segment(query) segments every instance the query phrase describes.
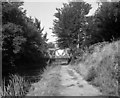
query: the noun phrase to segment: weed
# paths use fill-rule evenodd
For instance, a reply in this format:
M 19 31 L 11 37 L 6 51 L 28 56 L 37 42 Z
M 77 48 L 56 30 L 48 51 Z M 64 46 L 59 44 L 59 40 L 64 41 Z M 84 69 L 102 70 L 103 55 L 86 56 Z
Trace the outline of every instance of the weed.
M 10 78 L 9 82 L 6 87 L 5 82 L 5 80 L 3 80 L 2 87 L 2 96 L 25 96 L 28 91 L 30 87 L 30 83 L 27 81 L 22 77 L 18 75 L 11 75 Z

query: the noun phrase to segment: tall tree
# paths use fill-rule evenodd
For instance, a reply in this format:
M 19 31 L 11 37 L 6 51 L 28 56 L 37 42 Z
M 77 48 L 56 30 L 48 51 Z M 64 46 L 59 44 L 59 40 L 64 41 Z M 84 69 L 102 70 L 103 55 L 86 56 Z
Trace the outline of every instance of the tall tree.
M 57 35 L 58 39 L 57 42 L 59 47 L 62 48 L 69 48 L 73 49 L 77 47 L 78 44 L 82 44 L 80 43 L 82 42 L 84 38 L 83 39 L 84 34 L 83 29 L 82 29 L 85 23 L 85 15 L 87 15 L 89 11 L 91 8 L 91 7 L 88 3 L 82 2 L 69 2 L 69 4 L 63 4 L 63 8 L 56 9 L 57 11 L 57 13 L 55 13 L 56 20 L 55 18 L 54 22 L 53 33 Z
M 98 14 L 97 12 L 95 16 L 96 20 L 96 23 L 99 30 L 98 32 L 98 36 L 100 36 L 104 39 L 103 40 L 107 41 L 111 41 L 113 38 L 116 39 L 120 38 L 120 28 L 119 30 L 120 26 L 120 2 L 102 2 L 102 4 L 99 11 L 98 10 Z
M 21 24 L 25 23 L 24 22 L 24 21 L 23 17 L 25 13 L 20 10 L 22 9 L 18 8 L 24 3 L 20 2 L 17 3 L 13 2 L 2 2 L 2 62 L 3 70 L 1 71 L 5 72 L 3 71 L 9 72 L 5 70 L 10 69 L 13 69 L 11 68 L 15 66 L 15 58 L 16 54 L 20 51 L 21 48 L 20 45 L 25 42 L 26 39 L 22 36 L 23 32 Z
M 26 67 L 33 66 L 37 63 L 39 63 L 41 68 L 43 68 L 46 64 L 45 56 L 45 52 L 47 52 L 46 47 L 47 43 L 46 42 L 47 39 L 46 38 L 47 35 L 43 35 L 42 33 L 44 29 L 45 28 L 41 28 L 41 24 L 39 20 L 35 18 L 35 22 L 31 17 L 27 17 L 26 15 L 26 11 L 23 11 L 22 7 L 21 7 L 23 4 L 23 2 L 2 2 L 2 62 L 3 74 L 11 72 L 8 70 L 10 69 L 16 70 L 14 68 L 18 69 L 21 67 Z
M 102 2 L 102 4 L 96 12 L 94 16 L 92 17 L 88 17 L 88 21 L 89 19 L 88 24 L 87 33 L 86 33 L 89 37 L 90 38 L 85 40 L 87 41 L 85 43 L 86 45 L 88 41 L 89 44 L 93 44 L 98 42 L 107 41 L 111 42 L 112 40 L 116 40 L 120 39 L 120 28 L 119 30 L 120 26 L 120 2 Z

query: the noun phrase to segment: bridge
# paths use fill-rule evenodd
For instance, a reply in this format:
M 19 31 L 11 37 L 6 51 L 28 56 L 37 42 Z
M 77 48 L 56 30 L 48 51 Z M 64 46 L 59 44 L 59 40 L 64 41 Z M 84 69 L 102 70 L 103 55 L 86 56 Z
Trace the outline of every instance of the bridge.
M 66 61 L 68 63 L 69 58 L 70 60 L 70 49 L 68 48 L 63 49 L 55 48 L 49 48 L 48 51 L 49 56 L 51 60 L 52 61 L 64 63 L 63 62 L 65 63 Z

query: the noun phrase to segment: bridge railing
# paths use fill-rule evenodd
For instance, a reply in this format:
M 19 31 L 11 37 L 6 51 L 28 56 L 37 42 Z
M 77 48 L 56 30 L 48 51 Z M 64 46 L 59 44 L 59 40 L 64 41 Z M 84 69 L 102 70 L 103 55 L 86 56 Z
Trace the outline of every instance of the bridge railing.
M 55 55 L 57 54 L 58 50 L 61 50 L 59 49 L 49 49 L 48 53 L 49 53 L 50 58 L 50 62 L 62 62 L 60 63 L 65 62 L 67 63 L 68 62 L 70 58 L 70 54 L 68 53 L 68 49 L 64 49 L 63 51 L 64 52 L 60 54 L 59 52 L 58 54 L 60 55 Z
M 69 49 L 68 48 L 64 49 L 62 49 L 62 51 L 62 53 L 59 53 L 59 50 L 61 50 L 61 49 L 58 49 L 53 48 L 48 50 L 48 55 L 49 53 L 50 58 L 70 58 L 69 52 L 68 51 Z

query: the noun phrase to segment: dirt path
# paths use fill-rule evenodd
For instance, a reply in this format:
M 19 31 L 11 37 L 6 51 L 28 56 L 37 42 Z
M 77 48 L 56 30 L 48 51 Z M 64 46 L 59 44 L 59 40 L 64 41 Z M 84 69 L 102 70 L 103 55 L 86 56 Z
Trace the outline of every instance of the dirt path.
M 71 68 L 69 67 L 71 66 L 62 66 L 61 64 L 61 67 L 56 68 L 53 70 L 52 70 L 45 75 L 47 76 L 44 76 L 44 77 L 40 82 L 33 84 L 31 90 L 27 96 L 97 96 L 102 95 L 97 88 L 93 87 L 92 85 L 88 84 L 88 82 L 83 79 L 76 71 Z
M 59 91 L 62 96 L 97 96 L 102 95 L 97 88 L 93 87 L 92 85 L 88 84 L 88 82 L 83 79 L 76 71 L 72 69 L 68 66 L 62 66 L 61 69 L 60 73 L 61 77 L 61 85 L 64 86 L 63 89 L 62 89 Z

